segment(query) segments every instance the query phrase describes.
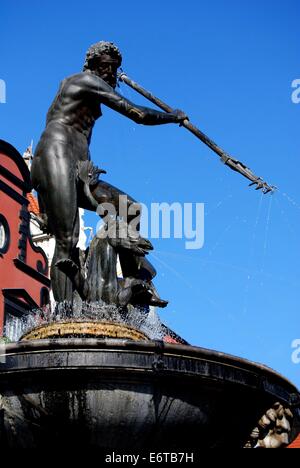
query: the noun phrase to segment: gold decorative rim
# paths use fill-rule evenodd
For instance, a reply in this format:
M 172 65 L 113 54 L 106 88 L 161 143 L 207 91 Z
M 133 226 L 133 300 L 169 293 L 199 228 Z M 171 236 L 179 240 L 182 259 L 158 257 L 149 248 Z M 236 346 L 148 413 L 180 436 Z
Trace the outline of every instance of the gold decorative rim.
M 34 329 L 23 335 L 20 341 L 24 341 L 44 339 L 50 338 L 79 337 L 113 338 L 122 339 L 127 339 L 135 341 L 149 341 L 149 338 L 142 332 L 127 325 L 113 322 L 85 321 L 76 322 L 71 321 L 69 322 L 59 322 L 43 325 Z

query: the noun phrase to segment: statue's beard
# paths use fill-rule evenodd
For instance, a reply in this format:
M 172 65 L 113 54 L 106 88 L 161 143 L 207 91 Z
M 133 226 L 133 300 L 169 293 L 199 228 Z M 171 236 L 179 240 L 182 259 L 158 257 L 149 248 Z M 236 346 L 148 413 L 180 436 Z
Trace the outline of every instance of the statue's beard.
M 92 73 L 96 74 L 96 75 L 102 79 L 110 86 L 114 89 L 115 89 L 117 84 L 117 80 L 113 77 L 108 77 L 104 75 L 104 76 L 97 72 L 96 70 L 92 70 Z

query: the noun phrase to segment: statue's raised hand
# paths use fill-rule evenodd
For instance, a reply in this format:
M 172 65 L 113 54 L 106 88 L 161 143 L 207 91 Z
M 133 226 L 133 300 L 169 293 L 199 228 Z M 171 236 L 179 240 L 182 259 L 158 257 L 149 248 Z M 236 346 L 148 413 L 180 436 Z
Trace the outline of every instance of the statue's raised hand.
M 176 121 L 182 125 L 184 121 L 185 120 L 189 120 L 188 115 L 187 117 L 186 113 L 181 110 L 177 109 L 174 109 L 172 112 L 172 113 L 176 118 L 177 119 Z

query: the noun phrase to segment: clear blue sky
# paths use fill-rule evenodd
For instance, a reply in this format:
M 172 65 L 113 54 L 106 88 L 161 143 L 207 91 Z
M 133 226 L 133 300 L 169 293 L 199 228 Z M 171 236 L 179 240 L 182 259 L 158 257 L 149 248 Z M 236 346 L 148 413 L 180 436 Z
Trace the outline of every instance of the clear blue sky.
M 93 161 L 108 171 L 105 179 L 144 202 L 205 202 L 205 245 L 200 251 L 185 250 L 184 239 L 153 239 L 155 250 L 151 258 L 158 271 L 156 283 L 162 297 L 171 302 L 160 314 L 162 320 L 193 344 L 237 355 L 269 365 L 300 386 L 300 365 L 293 364 L 291 342 L 300 337 L 300 272 L 299 243 L 300 235 L 299 124 L 300 106 L 291 102 L 292 80 L 300 78 L 299 57 L 299 28 L 300 4 L 298 0 L 187 0 L 116 1 L 112 3 L 93 0 L 79 1 L 5 1 L 1 3 L 0 51 L 1 57 L 0 79 L 7 81 L 7 104 L 0 104 L 0 136 L 22 152 L 32 139 L 36 143 L 44 127 L 45 115 L 61 79 L 82 69 L 85 51 L 90 44 L 102 39 L 116 42 L 123 54 L 123 67 L 134 79 L 173 106 L 185 110 L 192 121 L 228 151 L 280 189 L 274 196 L 264 196 L 247 187 L 247 180 L 224 167 L 213 153 L 187 131 L 176 126 L 142 127 L 103 106 L 103 118 L 96 123 L 91 148 Z M 122 86 L 123 95 L 139 103 L 145 102 L 132 91 Z M 86 225 L 96 225 L 96 215 L 87 214 Z

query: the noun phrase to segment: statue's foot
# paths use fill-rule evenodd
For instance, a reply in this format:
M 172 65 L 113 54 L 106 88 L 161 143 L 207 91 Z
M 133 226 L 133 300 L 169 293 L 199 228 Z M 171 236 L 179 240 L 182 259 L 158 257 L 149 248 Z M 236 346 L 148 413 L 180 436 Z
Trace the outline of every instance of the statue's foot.
M 125 298 L 126 296 L 127 304 L 119 304 L 124 305 L 130 304 L 135 305 L 146 305 L 158 307 L 163 308 L 168 305 L 168 301 L 163 300 L 159 297 L 154 288 L 152 284 L 145 281 L 133 278 L 126 278 L 125 280 L 123 289 L 120 292 L 120 297 Z
M 153 288 L 150 283 L 145 283 L 144 291 L 143 289 L 138 296 L 138 293 L 135 298 L 136 301 L 139 301 L 139 303 L 143 305 L 144 304 L 151 306 L 157 307 L 164 308 L 168 305 L 168 301 L 161 299 Z M 142 299 L 143 302 L 141 302 Z
M 154 306 L 152 307 L 157 307 L 164 308 L 168 305 L 169 301 L 166 301 L 161 299 L 157 297 L 152 297 L 150 300 L 149 305 Z
M 168 301 L 165 301 L 159 297 L 152 284 L 144 281 L 142 287 L 138 286 L 134 288 L 134 292 L 132 304 L 147 305 L 155 307 L 159 307 L 163 308 L 168 306 Z
M 78 273 L 79 269 L 78 265 L 73 261 L 73 260 L 65 258 L 67 259 L 62 259 L 56 262 L 55 265 L 59 270 L 66 274 L 69 278 L 73 279 L 76 275 Z

